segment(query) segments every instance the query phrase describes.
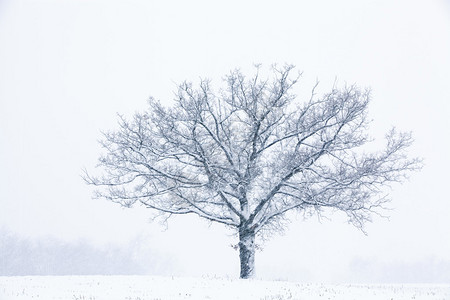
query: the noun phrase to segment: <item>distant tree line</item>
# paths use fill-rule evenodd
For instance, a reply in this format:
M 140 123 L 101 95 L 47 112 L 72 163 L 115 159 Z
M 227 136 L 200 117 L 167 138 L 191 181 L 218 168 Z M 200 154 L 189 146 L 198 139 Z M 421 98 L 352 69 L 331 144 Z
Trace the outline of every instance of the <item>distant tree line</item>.
M 70 243 L 53 238 L 38 240 L 30 240 L 19 237 L 8 231 L 0 229 L 0 276 L 45 275 L 142 275 L 152 273 L 158 264 L 163 264 L 158 259 L 141 253 L 136 252 L 140 250 L 127 249 L 116 246 L 106 249 L 98 248 L 85 241 Z

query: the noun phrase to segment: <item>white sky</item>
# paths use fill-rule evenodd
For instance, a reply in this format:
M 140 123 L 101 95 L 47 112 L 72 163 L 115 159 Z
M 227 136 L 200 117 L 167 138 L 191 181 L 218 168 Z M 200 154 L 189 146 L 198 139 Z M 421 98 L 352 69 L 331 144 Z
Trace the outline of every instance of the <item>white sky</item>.
M 220 226 L 207 227 L 196 219 L 174 219 L 165 233 L 158 224 L 149 224 L 144 209 L 125 210 L 103 200 L 91 200 L 91 190 L 80 178 L 82 167 L 92 168 L 101 150 L 97 142 L 101 130 L 114 129 L 117 112 L 129 115 L 145 107 L 147 98 L 151 95 L 163 101 L 171 99 L 177 82 L 208 77 L 218 84 L 223 75 L 237 67 L 250 71 L 253 64 L 292 63 L 304 72 L 303 90 L 308 92 L 317 77 L 325 91 L 337 77 L 340 83 L 354 83 L 374 89 L 370 115 L 374 119 L 372 134 L 378 137 L 391 126 L 413 131 L 416 142 L 410 154 L 425 157 L 425 168 L 404 185 L 393 188 L 390 221 L 378 218 L 367 226 L 368 237 L 348 225 L 340 215 L 333 215 L 332 221 L 295 220 L 284 236 L 275 237 L 264 245 L 264 251 L 256 254 L 257 273 L 262 277 L 322 281 L 380 280 L 382 273 L 409 270 L 430 273 L 434 265 L 450 265 L 450 199 L 447 192 L 450 166 L 448 151 L 450 144 L 450 1 L 390 1 L 386 0 L 306 1 L 200 1 L 0 0 L 0 226 L 26 237 L 54 236 L 66 240 L 86 239 L 98 243 L 123 243 L 140 234 L 148 235 L 148 241 L 158 251 L 171 253 L 176 261 L 174 270 L 184 275 L 214 274 L 238 276 L 238 254 L 228 246 L 233 241 Z

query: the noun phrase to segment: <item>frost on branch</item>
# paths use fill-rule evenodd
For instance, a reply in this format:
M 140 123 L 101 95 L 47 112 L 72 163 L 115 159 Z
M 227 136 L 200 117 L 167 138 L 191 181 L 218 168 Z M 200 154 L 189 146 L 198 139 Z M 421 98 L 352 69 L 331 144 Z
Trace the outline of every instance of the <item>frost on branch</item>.
M 332 90 L 321 97 L 316 97 L 314 90 L 310 99 L 298 99 L 292 91 L 299 78 L 291 75 L 294 67 L 286 66 L 281 69 L 273 68 L 272 78 L 260 78 L 259 68 L 253 77 L 247 78 L 239 71 L 233 71 L 225 78 L 223 89 L 216 93 L 208 80 L 202 80 L 197 88 L 186 82 L 179 85 L 174 106 L 168 107 L 150 98 L 148 111 L 137 113 L 129 120 L 120 115 L 118 129 L 104 134 L 102 142 L 104 153 L 98 164 L 103 176 L 93 177 L 86 173 L 85 181 L 98 187 L 96 195 L 128 207 L 140 204 L 166 215 L 179 214 L 196 214 L 203 218 L 234 228 L 240 237 L 241 262 L 254 258 L 253 240 L 256 234 L 269 233 L 282 228 L 288 211 L 321 213 L 324 208 L 345 212 L 352 224 L 362 229 L 373 213 L 378 213 L 387 200 L 384 188 L 395 182 L 401 182 L 410 171 L 420 168 L 420 160 L 407 158 L 405 151 L 412 143 L 411 135 L 393 130 L 386 135 L 386 147 L 374 153 L 364 152 L 364 146 L 369 140 L 366 132 L 369 124 L 367 114 L 371 92 L 352 86 Z M 243 278 L 250 277 L 254 267 L 251 260 L 248 274 L 240 272 Z

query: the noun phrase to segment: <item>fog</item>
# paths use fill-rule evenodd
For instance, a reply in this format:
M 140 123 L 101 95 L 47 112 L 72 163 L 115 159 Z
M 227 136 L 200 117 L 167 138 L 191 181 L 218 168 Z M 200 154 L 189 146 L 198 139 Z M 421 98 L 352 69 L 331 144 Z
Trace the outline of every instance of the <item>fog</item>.
M 82 168 L 94 169 L 101 151 L 97 141 L 103 132 L 117 127 L 117 112 L 128 116 L 145 108 L 148 97 L 153 96 L 167 104 L 172 100 L 176 82 L 212 78 L 214 86 L 219 86 L 222 76 L 238 66 L 246 74 L 255 64 L 292 63 L 303 72 L 299 94 L 307 94 L 318 78 L 323 92 L 329 89 L 337 79 L 338 84 L 352 83 L 372 88 L 373 95 L 369 113 L 374 120 L 368 133 L 378 139 L 392 124 L 405 131 L 412 131 L 415 141 L 410 154 L 424 158 L 425 166 L 420 173 L 412 174 L 409 182 L 393 187 L 388 218 L 377 217 L 365 227 L 367 235 L 349 225 L 341 214 L 328 213 L 326 219 L 296 217 L 283 234 L 260 244 L 263 250 L 256 253 L 256 275 L 261 278 L 323 282 L 448 282 L 450 255 L 450 204 L 448 197 L 450 89 L 450 7 L 448 1 L 303 1 L 229 1 L 217 3 L 210 1 L 157 1 L 2 0 L 0 4 L 0 229 L 0 275 L 58 274 L 144 274 L 188 276 L 238 276 L 238 255 L 231 245 L 237 242 L 228 230 L 192 217 L 171 218 L 167 226 L 150 220 L 148 210 L 141 208 L 123 209 L 106 200 L 92 200 L 92 189 L 81 180 Z
M 155 242 L 149 235 L 136 237 L 125 245 L 121 244 L 97 245 L 85 240 L 66 242 L 53 237 L 28 239 L 18 236 L 3 228 L 0 232 L 0 276 L 47 275 L 140 275 L 173 276 L 224 277 L 234 278 L 238 267 L 227 269 L 215 260 L 206 258 L 211 268 L 206 268 L 204 262 L 199 259 L 197 255 L 189 262 L 187 256 L 154 250 L 162 248 L 151 244 Z M 299 266 L 295 261 L 290 264 L 283 259 L 279 259 L 274 256 L 268 257 L 259 257 L 265 252 L 257 252 L 259 270 L 257 278 L 271 280 L 283 280 L 305 282 L 360 283 L 444 283 L 450 282 L 450 262 L 434 257 L 429 257 L 415 261 L 407 260 L 383 261 L 355 256 L 348 265 L 344 264 L 340 274 L 341 278 L 337 280 L 334 273 L 330 276 L 330 270 L 336 272 L 336 268 L 332 268 L 325 262 L 317 262 L 304 263 Z M 187 248 L 187 252 L 193 251 Z
M 170 275 L 171 267 L 170 257 L 155 252 L 150 249 L 150 244 L 144 243 L 141 238 L 136 238 L 125 247 L 116 245 L 97 247 L 86 241 L 80 241 L 64 242 L 53 237 L 36 239 L 25 239 L 5 230 L 0 230 L 0 276 L 45 275 L 142 275 L 147 274 Z

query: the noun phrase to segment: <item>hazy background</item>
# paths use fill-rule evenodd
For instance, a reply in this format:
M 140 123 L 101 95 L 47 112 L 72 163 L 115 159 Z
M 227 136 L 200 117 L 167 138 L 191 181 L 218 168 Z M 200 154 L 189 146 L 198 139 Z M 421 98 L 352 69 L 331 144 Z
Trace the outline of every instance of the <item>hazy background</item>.
M 238 253 L 229 246 L 237 241 L 228 231 L 217 225 L 211 226 L 195 217 L 171 218 L 167 229 L 157 223 L 150 223 L 145 209 L 123 209 L 104 200 L 91 200 L 92 190 L 80 178 L 82 168 L 93 169 L 101 150 L 97 142 L 101 130 L 115 129 L 118 112 L 127 116 L 146 107 L 146 99 L 151 95 L 164 102 L 172 99 L 176 84 L 186 79 L 212 78 L 214 86 L 219 86 L 221 77 L 238 66 L 245 72 L 251 71 L 254 63 L 292 63 L 305 73 L 300 85 L 303 92 L 308 92 L 318 77 L 325 92 L 335 80 L 371 87 L 373 92 L 370 114 L 374 120 L 371 133 L 378 138 L 393 124 L 400 129 L 413 131 L 416 142 L 410 154 L 425 158 L 425 167 L 402 186 L 396 186 L 392 193 L 390 220 L 378 218 L 366 227 L 368 236 L 347 224 L 344 217 L 336 214 L 329 220 L 294 220 L 284 235 L 275 237 L 263 244 L 264 251 L 256 254 L 256 271 L 259 278 L 326 282 L 450 282 L 450 198 L 448 194 L 450 131 L 450 1 L 410 1 L 367 0 L 323 1 L 210 1 L 0 0 L 0 275 L 53 274 L 141 274 L 195 276 L 215 275 L 237 277 L 239 269 Z

